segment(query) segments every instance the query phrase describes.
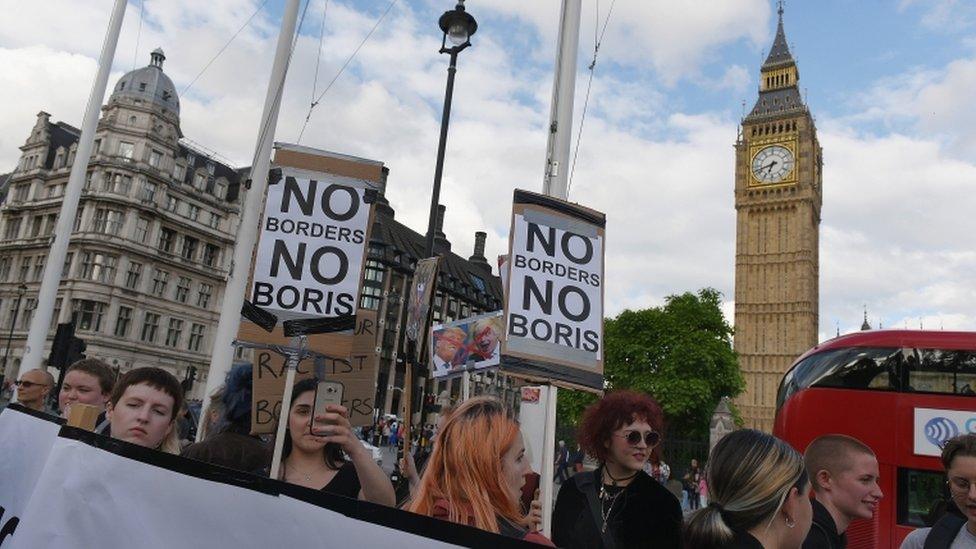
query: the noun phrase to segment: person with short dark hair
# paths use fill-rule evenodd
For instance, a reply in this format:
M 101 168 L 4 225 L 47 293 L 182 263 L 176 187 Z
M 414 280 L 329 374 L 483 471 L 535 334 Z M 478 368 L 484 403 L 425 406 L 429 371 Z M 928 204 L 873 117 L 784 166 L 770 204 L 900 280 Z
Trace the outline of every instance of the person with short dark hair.
M 847 544 L 846 531 L 852 520 L 872 518 L 883 495 L 878 482 L 880 476 L 878 461 L 872 449 L 855 438 L 839 434 L 829 434 L 817 438 L 809 444 L 804 455 L 804 463 L 814 492 L 813 509 L 813 522 L 810 532 L 803 544 L 803 549 L 843 549 Z
M 46 403 L 47 397 L 53 387 L 55 382 L 53 376 L 45 369 L 38 368 L 29 370 L 23 373 L 15 383 L 17 389 L 16 394 L 17 402 L 27 408 L 48 413 L 52 412 L 50 411 Z
M 668 548 L 681 547 L 682 514 L 679 502 L 668 490 L 648 476 L 641 468 L 660 442 L 664 425 L 663 413 L 658 403 L 648 395 L 632 391 L 622 390 L 609 393 L 584 411 L 577 438 L 584 451 L 599 461 L 600 465 L 595 471 L 576 474 L 561 486 L 554 508 L 552 522 L 552 537 L 557 546 L 572 549 L 595 549 Z
M 185 457 L 247 472 L 260 472 L 269 467 L 272 457 L 272 449 L 258 437 L 251 434 L 251 408 L 253 389 L 252 365 L 248 364 L 234 366 L 228 373 L 221 394 L 221 415 L 212 429 L 214 434 L 202 441 L 186 446 L 181 455 Z
M 94 358 L 78 360 L 68 368 L 62 381 L 62 385 L 58 395 L 58 404 L 62 417 L 68 417 L 71 405 L 77 403 L 94 406 L 103 412 L 110 398 L 115 384 L 115 373 L 104 361 Z
M 177 415 L 183 404 L 184 398 L 182 386 L 175 376 L 158 367 L 143 367 L 131 370 L 120 377 L 107 404 L 107 417 L 110 423 L 109 430 L 112 437 L 134 444 L 177 455 L 181 451 L 175 427 Z
M 970 549 L 976 547 L 976 482 L 976 434 L 969 433 L 952 438 L 944 446 L 940 457 L 948 478 L 947 482 L 951 498 L 947 513 L 930 528 L 921 528 L 910 533 L 901 544 L 901 549 Z

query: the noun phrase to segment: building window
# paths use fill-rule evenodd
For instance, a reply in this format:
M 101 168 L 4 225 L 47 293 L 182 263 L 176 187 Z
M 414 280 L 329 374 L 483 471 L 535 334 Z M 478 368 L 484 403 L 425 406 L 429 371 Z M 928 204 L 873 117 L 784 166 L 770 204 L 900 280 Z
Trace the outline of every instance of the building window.
M 72 232 L 76 232 L 80 231 L 82 220 L 83 213 L 83 209 L 80 207 L 76 214 L 75 220 L 74 220 Z
M 153 284 L 152 293 L 160 297 L 164 296 L 168 283 L 169 272 L 158 269 L 154 269 Z
M 46 198 L 54 198 L 62 196 L 64 192 L 65 184 L 54 184 L 47 187 L 47 191 Z
M 131 176 L 115 173 L 107 173 L 102 187 L 104 191 L 122 195 L 124 196 L 129 194 L 132 180 Z
M 156 150 L 151 150 L 149 160 L 149 165 L 153 167 L 158 169 L 160 166 L 162 158 L 162 153 Z
M 44 217 L 40 215 L 36 215 L 31 218 L 31 222 L 29 232 L 29 238 L 34 238 L 40 235 L 43 227 L 43 223 Z
M 147 202 L 155 202 L 155 200 L 157 189 L 157 185 L 149 180 L 143 182 L 141 200 Z
M 187 217 L 193 221 L 197 221 L 199 216 L 200 210 L 199 206 L 193 204 L 189 204 L 188 207 Z
M 35 257 L 34 263 L 34 267 L 32 281 L 40 281 L 43 277 L 43 275 L 46 257 L 45 255 L 40 255 Z
M 190 260 L 194 259 L 197 247 L 198 247 L 199 241 L 195 238 L 187 236 L 184 236 L 182 245 L 181 256 L 185 259 Z
M 382 289 L 372 286 L 364 285 L 362 289 L 361 302 L 361 307 L 366 309 L 375 310 L 379 309 L 380 299 L 382 293 Z
M 373 260 L 366 260 L 365 280 L 379 283 L 383 282 L 385 271 L 383 266 L 380 262 Z
M 132 319 L 132 309 L 128 307 L 120 306 L 118 312 L 114 334 L 116 337 L 125 338 L 128 334 Z
M 8 219 L 5 228 L 4 238 L 7 240 L 13 240 L 19 237 L 21 222 L 21 217 L 13 217 Z
M 50 327 L 55 332 L 59 323 L 62 306 L 63 298 L 58 296 L 55 301 L 53 313 L 51 319 L 51 323 Z
M 210 244 L 206 244 L 204 248 L 203 257 L 202 261 L 204 265 L 211 267 L 215 266 L 219 253 L 220 249 L 216 245 Z
M 174 165 L 173 176 L 175 180 L 182 182 L 185 175 L 185 168 L 179 164 Z
M 217 213 L 211 212 L 210 215 L 209 227 L 216 229 L 219 227 L 221 218 Z
M 130 262 L 126 275 L 125 287 L 134 290 L 138 289 L 139 282 L 141 277 L 142 263 Z
M 120 141 L 118 145 L 118 155 L 123 158 L 130 160 L 134 157 L 134 144 L 129 142 Z
M 142 342 L 154 343 L 157 335 L 159 324 L 160 315 L 152 312 L 146 312 L 144 316 L 144 322 L 140 338 Z
M 199 290 L 197 306 L 203 308 L 207 308 L 211 297 L 213 288 L 210 284 L 201 283 Z
M 170 347 L 177 347 L 182 333 L 183 320 L 174 318 L 170 318 L 168 328 L 165 344 Z
M 57 214 L 50 214 L 46 216 L 46 221 L 43 233 L 44 236 L 49 236 L 55 232 L 57 221 Z
M 65 257 L 65 259 L 62 270 L 61 276 L 63 279 L 68 277 L 70 271 L 73 258 L 73 252 L 68 252 Z
M 189 294 L 190 288 L 190 278 L 180 276 L 178 282 L 175 297 L 176 301 L 182 303 L 186 303 Z
M 80 268 L 80 278 L 94 281 L 102 283 L 110 283 L 114 282 L 115 271 L 117 262 L 117 257 L 99 252 L 83 252 L 82 256 L 82 262 Z
M 24 309 L 21 319 L 20 329 L 25 330 L 29 329 L 32 318 L 37 306 L 37 298 L 27 298 L 23 301 L 25 302 Z
M 144 243 L 147 241 L 149 232 L 150 224 L 150 220 L 146 218 L 140 217 L 137 220 L 136 224 L 134 237 L 136 242 L 140 243 Z
M 101 139 L 95 139 L 93 145 L 92 155 L 97 155 L 100 151 L 101 143 Z
M 53 168 L 58 169 L 62 167 L 64 160 L 64 150 L 58 150 L 55 158 Z
M 172 195 L 167 195 L 166 210 L 172 212 L 176 212 L 179 206 L 180 201 L 176 197 Z
M 98 332 L 107 306 L 105 303 L 89 300 L 74 299 L 72 302 L 72 320 L 75 324 L 77 330 Z
M 92 227 L 93 232 L 112 235 L 120 235 L 124 222 L 124 214 L 122 211 L 105 208 L 98 208 L 95 212 Z
M 28 183 L 26 184 L 22 184 L 15 187 L 14 201 L 21 202 L 25 201 L 29 198 L 30 184 Z
M 6 282 L 9 277 L 11 267 L 12 259 L 8 256 L 0 257 L 0 282 Z
M 195 175 L 194 182 L 193 186 L 200 190 L 204 190 L 206 185 L 207 176 L 201 173 L 196 173 Z
M 158 247 L 160 251 L 168 253 L 172 252 L 173 245 L 175 241 L 176 235 L 175 231 L 167 228 L 162 228 L 160 232 L 159 244 Z
M 29 275 L 30 269 L 31 258 L 26 256 L 21 258 L 19 276 L 18 280 L 24 282 L 22 281 L 27 281 Z
M 188 343 L 188 350 L 198 352 L 200 351 L 205 331 L 205 325 L 195 323 L 192 324 Z

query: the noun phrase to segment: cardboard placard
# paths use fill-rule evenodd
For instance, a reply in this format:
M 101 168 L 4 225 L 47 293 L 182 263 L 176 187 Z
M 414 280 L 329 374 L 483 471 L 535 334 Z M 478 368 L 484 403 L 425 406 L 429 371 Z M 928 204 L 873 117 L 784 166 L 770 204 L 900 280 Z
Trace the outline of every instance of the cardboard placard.
M 375 411 L 375 388 L 379 355 L 376 345 L 379 332 L 376 320 L 377 312 L 369 310 L 360 310 L 357 316 L 357 326 L 354 334 L 325 334 L 308 338 L 307 356 L 297 364 L 295 383 L 313 377 L 341 382 L 344 386 L 343 404 L 349 411 L 350 422 L 354 427 L 372 424 Z M 252 432 L 261 434 L 274 432 L 283 396 L 287 363 L 286 356 L 270 348 L 254 349 L 253 370 Z M 281 345 L 282 350 L 289 349 L 288 345 Z M 276 331 L 284 341 L 279 327 Z
M 516 190 L 513 205 L 513 215 L 508 256 L 504 313 L 507 332 L 502 349 L 502 370 L 533 381 L 544 381 L 597 391 L 603 391 L 603 326 L 605 217 L 602 213 L 544 195 Z
M 405 328 L 407 339 L 416 343 L 416 355 L 408 357 L 412 360 L 419 361 L 423 354 L 421 347 L 426 330 L 429 317 L 431 303 L 435 294 L 440 256 L 418 260 L 416 266 L 411 284 L 408 303 L 407 318 Z

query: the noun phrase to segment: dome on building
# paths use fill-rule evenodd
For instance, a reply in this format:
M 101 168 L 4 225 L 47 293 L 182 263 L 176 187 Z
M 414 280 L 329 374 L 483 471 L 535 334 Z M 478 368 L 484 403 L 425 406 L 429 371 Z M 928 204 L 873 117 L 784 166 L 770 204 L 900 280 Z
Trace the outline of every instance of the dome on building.
M 133 98 L 154 103 L 161 107 L 179 115 L 179 100 L 173 82 L 162 70 L 163 63 L 165 56 L 161 48 L 157 48 L 150 54 L 151 60 L 149 65 L 126 73 L 117 83 L 109 100 L 111 102 L 120 98 Z

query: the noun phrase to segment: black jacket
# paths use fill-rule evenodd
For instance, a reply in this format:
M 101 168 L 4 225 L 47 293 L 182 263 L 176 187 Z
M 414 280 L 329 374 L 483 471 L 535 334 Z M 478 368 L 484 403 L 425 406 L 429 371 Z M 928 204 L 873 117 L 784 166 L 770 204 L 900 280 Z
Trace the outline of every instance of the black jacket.
M 803 549 L 842 549 L 846 548 L 847 542 L 846 533 L 838 534 L 836 525 L 833 518 L 825 507 L 818 500 L 812 500 L 813 516 L 813 522 L 809 532 L 802 546 Z
M 735 536 L 731 542 L 723 547 L 723 549 L 763 549 L 762 544 L 753 536 L 747 532 L 735 532 Z
M 601 510 L 591 510 L 590 500 L 597 497 L 602 479 L 597 477 L 601 469 L 591 472 L 579 473 L 563 484 L 559 492 L 553 513 L 552 540 L 557 546 L 568 549 L 628 549 L 651 548 L 669 549 L 681 547 L 682 514 L 679 502 L 669 491 L 641 470 L 620 496 L 617 507 L 610 515 L 607 533 L 612 546 L 605 543 L 601 535 L 602 519 L 597 519 Z
M 269 467 L 272 459 L 272 449 L 265 444 L 257 437 L 248 434 L 246 428 L 242 429 L 232 426 L 225 431 L 215 435 L 208 439 L 188 446 L 182 451 L 181 456 L 242 471 L 253 473 L 259 472 Z

